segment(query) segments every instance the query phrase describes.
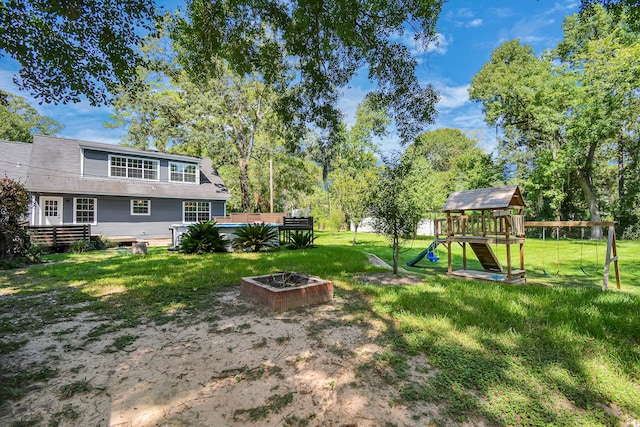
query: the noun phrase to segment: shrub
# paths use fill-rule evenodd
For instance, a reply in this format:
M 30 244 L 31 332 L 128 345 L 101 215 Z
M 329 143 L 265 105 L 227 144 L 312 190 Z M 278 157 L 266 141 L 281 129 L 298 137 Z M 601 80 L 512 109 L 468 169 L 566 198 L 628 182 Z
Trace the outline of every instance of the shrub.
M 233 242 L 233 247 L 240 249 L 246 249 L 250 248 L 253 252 L 257 252 L 262 248 L 276 247 L 278 243 L 278 231 L 277 227 L 261 223 L 250 224 L 240 227 L 236 232 L 236 237 Z
M 226 242 L 221 237 L 215 221 L 207 221 L 191 225 L 183 236 L 180 245 L 180 250 L 185 253 L 192 254 L 199 254 L 217 252 L 226 252 Z
M 291 249 L 305 249 L 313 247 L 313 243 L 316 237 L 312 236 L 311 232 L 305 232 L 297 231 L 291 235 L 290 239 L 291 237 L 290 243 L 288 247 Z
M 0 178 L 0 263 L 9 265 L 15 263 L 19 264 L 29 259 L 29 250 L 31 246 L 30 237 L 20 222 L 26 217 L 28 210 L 28 192 L 22 185 L 8 178 Z
M 79 240 L 75 242 L 69 247 L 69 252 L 76 253 L 81 253 L 90 251 L 95 249 L 93 245 L 89 242 L 84 240 Z
M 106 237 L 104 236 L 99 235 L 97 236 L 91 236 L 90 240 L 92 245 L 94 249 L 99 250 L 103 250 L 117 246 L 117 244 Z

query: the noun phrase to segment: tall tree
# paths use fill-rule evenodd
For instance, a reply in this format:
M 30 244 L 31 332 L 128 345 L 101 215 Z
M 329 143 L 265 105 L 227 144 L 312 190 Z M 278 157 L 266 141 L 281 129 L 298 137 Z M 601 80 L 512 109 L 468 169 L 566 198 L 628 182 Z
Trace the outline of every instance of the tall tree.
M 50 118 L 42 115 L 34 108 L 22 97 L 10 94 L 0 90 L 0 139 L 12 141 L 33 142 L 33 134 L 52 135 L 62 130 L 64 126 Z
M 19 62 L 21 67 L 14 80 L 21 90 L 27 90 L 46 102 L 79 102 L 84 96 L 93 106 L 108 101 L 110 91 L 118 84 L 127 84 L 135 79 L 136 67 L 143 61 L 136 48 L 141 35 L 153 29 L 155 9 L 153 0 L 87 0 L 77 1 L 3 0 L 0 4 L 0 58 L 3 52 Z
M 375 186 L 375 191 L 370 209 L 376 230 L 386 236 L 389 240 L 393 249 L 393 275 L 398 273 L 400 249 L 406 241 L 414 236 L 417 225 L 422 216 L 420 206 L 415 203 L 416 199 L 410 196 L 413 192 L 411 181 L 407 179 L 410 175 L 413 164 L 406 159 L 402 159 L 398 154 L 383 158 L 384 165 L 379 168 L 378 180 Z
M 160 86 L 148 84 L 145 91 L 125 92 L 115 101 L 116 111 L 116 124 L 128 127 L 128 138 L 137 146 L 146 147 L 151 141 L 158 149 L 197 155 L 210 155 L 217 166 L 230 162 L 237 168 L 242 211 L 252 210 L 251 193 L 249 187 L 249 166 L 252 161 L 258 135 L 267 136 L 270 121 L 277 120 L 274 105 L 279 96 L 256 75 L 240 76 L 227 68 L 224 74 L 204 82 L 194 83 L 184 71 L 178 71 L 171 79 L 170 85 L 162 82 Z
M 601 7 L 596 5 L 589 16 L 570 16 L 564 22 L 565 38 L 552 53 L 537 58 L 531 47 L 522 45 L 516 40 L 505 43 L 494 51 L 491 59 L 473 79 L 470 89 L 471 99 L 482 102 L 487 123 L 504 127 L 505 135 L 509 142 L 506 146 L 524 148 L 530 152 L 529 161 L 533 158 L 533 167 L 545 170 L 537 176 L 546 179 L 538 185 L 553 189 L 558 215 L 573 179 L 579 184 L 590 221 L 601 220 L 601 198 L 594 184 L 594 177 L 608 161 L 605 157 L 608 146 L 616 146 L 620 134 L 628 134 L 639 118 L 637 88 L 640 82 L 640 66 L 632 59 L 638 48 L 638 35 L 629 29 L 624 13 L 616 20 Z M 592 238 L 602 238 L 602 229 L 593 227 Z
M 413 163 L 412 176 L 416 190 L 416 197 L 420 198 L 424 211 L 441 209 L 448 195 L 453 191 L 498 186 L 504 183 L 504 174 L 501 166 L 495 163 L 491 156 L 477 146 L 478 141 L 468 136 L 460 129 L 442 128 L 421 133 L 407 149 L 404 154 L 405 158 Z
M 356 109 L 356 122 L 350 129 L 346 130 L 340 144 L 336 145 L 335 156 L 330 163 L 334 165 L 328 180 L 330 183 L 329 192 L 335 196 L 346 218 L 347 224 L 354 224 L 353 244 L 356 244 L 358 226 L 365 217 L 367 212 L 374 185 L 377 178 L 376 166 L 377 160 L 375 152 L 379 149 L 373 139 L 377 137 L 383 137 L 387 135 L 387 128 L 391 120 L 384 110 L 379 108 L 370 98 L 366 98 Z
M 190 0 L 188 4 L 187 15 L 179 27 L 176 36 L 184 50 L 183 63 L 193 75 L 206 79 L 219 71 L 220 57 L 241 75 L 257 72 L 264 77 L 265 83 L 274 84 L 282 73 L 296 76 L 295 80 L 288 82 L 289 94 L 278 103 L 278 109 L 293 122 L 301 120 L 311 122 L 329 131 L 329 141 L 339 133 L 340 115 L 336 108 L 339 92 L 361 68 L 366 68 L 370 79 L 379 83 L 372 99 L 392 113 L 403 140 L 408 141 L 426 124 L 433 120 L 437 95 L 431 85 L 420 85 L 415 73 L 416 61 L 406 47 L 395 36 L 411 32 L 417 42 L 426 45 L 436 40 L 435 24 L 442 5 L 442 0 L 412 0 L 400 2 L 384 2 L 333 0 L 318 2 L 296 0 L 285 2 L 236 0 Z

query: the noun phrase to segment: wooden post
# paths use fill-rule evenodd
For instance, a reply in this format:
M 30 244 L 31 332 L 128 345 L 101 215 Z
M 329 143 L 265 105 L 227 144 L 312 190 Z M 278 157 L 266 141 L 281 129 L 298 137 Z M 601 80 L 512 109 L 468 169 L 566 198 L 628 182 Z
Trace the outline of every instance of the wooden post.
M 270 176 L 269 174 L 270 184 L 270 212 L 272 215 L 274 211 L 273 202 L 273 160 L 269 158 Z
M 466 243 L 467 242 L 463 242 L 462 246 L 463 252 L 463 270 L 467 270 L 467 253 L 466 248 L 467 250 Z
M 452 241 L 451 243 L 452 229 L 453 224 L 452 226 L 451 216 L 450 212 L 447 212 L 447 236 L 448 258 L 448 275 L 452 275 L 452 253 L 451 249 Z
M 485 213 L 486 212 L 482 211 L 482 236 L 485 237 L 486 237 L 487 233 L 486 226 L 486 218 Z
M 612 260 L 614 263 L 614 269 L 616 276 L 616 281 L 617 289 L 620 289 L 620 279 L 618 259 L 615 238 L 615 226 L 609 226 L 608 239 L 606 255 L 604 270 L 602 290 L 606 291 L 608 287 L 610 264 Z M 613 257 L 611 257 L 612 251 L 613 253 Z
M 502 217 L 504 222 L 504 224 L 506 243 L 507 268 L 507 278 L 509 282 L 512 280 L 512 266 L 511 253 L 510 232 L 509 223 L 506 217 Z

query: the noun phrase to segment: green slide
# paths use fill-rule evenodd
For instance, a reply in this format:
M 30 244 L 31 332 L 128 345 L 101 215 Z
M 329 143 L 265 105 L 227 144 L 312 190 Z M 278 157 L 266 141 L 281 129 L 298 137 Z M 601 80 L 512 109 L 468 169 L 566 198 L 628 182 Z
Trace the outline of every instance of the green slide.
M 437 244 L 434 240 L 427 249 L 423 250 L 416 258 L 412 260 L 407 263 L 407 266 L 414 266 L 430 253 L 433 254 L 427 258 L 432 262 L 436 262 L 439 258 L 434 255 L 433 251 L 437 245 Z

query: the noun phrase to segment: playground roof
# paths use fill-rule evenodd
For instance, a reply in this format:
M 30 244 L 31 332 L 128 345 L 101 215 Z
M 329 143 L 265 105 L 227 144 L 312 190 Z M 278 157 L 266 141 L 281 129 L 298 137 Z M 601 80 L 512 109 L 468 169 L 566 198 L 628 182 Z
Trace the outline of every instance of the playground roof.
M 450 194 L 442 210 L 446 212 L 470 210 L 494 210 L 516 208 L 523 208 L 525 204 L 518 186 L 511 186 L 509 187 L 499 187 L 469 190 L 454 192 Z

